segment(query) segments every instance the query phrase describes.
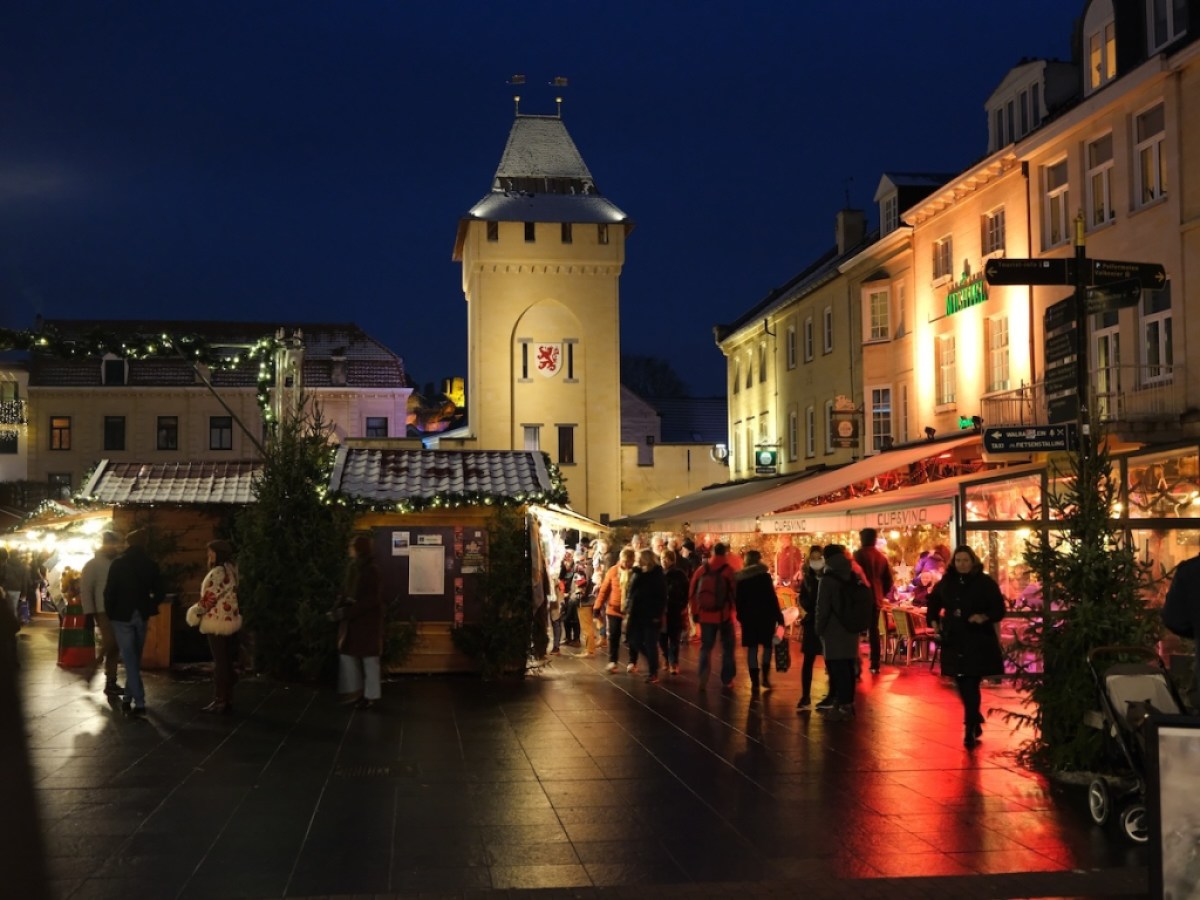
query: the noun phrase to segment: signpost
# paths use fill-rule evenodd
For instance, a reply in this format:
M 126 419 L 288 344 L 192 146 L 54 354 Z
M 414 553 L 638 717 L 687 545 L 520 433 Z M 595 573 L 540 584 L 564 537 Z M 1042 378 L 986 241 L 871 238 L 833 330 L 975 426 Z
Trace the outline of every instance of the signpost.
M 1136 278 L 1130 278 L 1120 281 L 1112 282 L 1103 286 L 1091 287 L 1087 289 L 1087 310 L 1089 314 L 1100 313 L 1134 306 L 1139 302 L 1143 288 L 1143 282 Z
M 1072 285 L 1074 274 L 1073 260 L 1064 258 L 1044 259 L 1017 259 L 997 258 L 988 260 L 985 266 L 985 277 L 989 285 Z
M 1074 287 L 1073 295 L 1046 308 L 1044 319 L 1045 387 L 1049 421 L 1058 429 L 1067 420 L 1077 417 L 1085 451 L 1088 435 L 1088 390 L 1090 374 L 1087 363 L 1087 315 L 1136 305 L 1142 289 L 1162 289 L 1167 283 L 1166 269 L 1160 264 L 1107 260 L 1088 259 L 1085 247 L 1085 224 L 1082 212 L 1075 218 L 1075 258 L 1035 259 L 990 259 L 984 267 L 986 280 L 993 285 L 1061 285 Z M 1074 359 L 1075 376 L 1070 377 L 1072 355 Z M 1057 333 L 1073 324 L 1073 331 Z
M 773 475 L 777 474 L 777 462 L 778 450 L 773 447 L 759 445 L 755 451 L 755 461 L 756 465 L 755 472 L 758 475 Z
M 1058 424 L 1043 426 L 1020 426 L 985 428 L 983 432 L 984 450 L 989 453 L 1022 453 L 1072 450 L 1075 446 L 1076 428 L 1074 424 Z

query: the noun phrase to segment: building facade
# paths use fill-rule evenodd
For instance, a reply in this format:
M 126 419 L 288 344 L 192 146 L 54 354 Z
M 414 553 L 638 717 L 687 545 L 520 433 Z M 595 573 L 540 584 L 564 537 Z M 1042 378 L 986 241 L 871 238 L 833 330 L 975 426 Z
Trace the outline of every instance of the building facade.
M 242 460 L 256 457 L 264 432 L 264 419 L 258 400 L 258 366 L 211 370 L 178 357 L 123 358 L 110 354 L 103 358 L 67 358 L 32 353 L 29 378 L 28 477 L 67 493 L 81 487 L 84 478 L 103 458 L 118 462 L 189 462 Z M 335 438 L 403 436 L 410 392 L 401 359 L 353 324 L 298 324 L 287 328 L 297 343 L 274 362 L 280 368 L 272 392 L 277 403 L 288 396 L 318 404 Z M 53 320 L 44 324 L 65 340 L 86 341 L 92 334 L 198 336 L 233 357 L 278 331 L 275 324 L 168 321 L 138 322 L 127 321 Z
M 460 222 L 453 257 L 462 264 L 462 286 L 468 305 L 468 435 L 440 440 L 439 446 L 506 450 L 543 450 L 561 469 L 573 508 L 601 522 L 619 516 L 621 507 L 619 284 L 631 222 L 624 212 L 602 195 L 560 117 L 517 115 L 490 190 Z

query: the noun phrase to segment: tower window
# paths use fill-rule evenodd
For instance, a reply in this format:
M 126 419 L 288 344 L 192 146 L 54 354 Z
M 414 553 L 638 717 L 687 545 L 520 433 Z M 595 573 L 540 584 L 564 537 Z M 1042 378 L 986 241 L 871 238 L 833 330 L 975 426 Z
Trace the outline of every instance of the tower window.
M 499 231 L 498 227 L 499 223 L 494 221 L 490 221 L 486 223 L 486 236 L 488 242 L 497 242 L 499 238 Z
M 558 464 L 575 464 L 575 425 L 558 425 Z
M 607 245 L 609 242 L 609 233 L 608 226 L 605 222 L 597 225 L 597 231 L 598 243 L 602 245 Z
M 536 241 L 536 224 L 532 222 L 526 222 L 524 225 L 524 238 L 527 243 L 531 243 Z
M 564 244 L 571 244 L 573 240 L 573 234 L 572 223 L 568 222 L 563 222 L 561 225 L 561 242 Z

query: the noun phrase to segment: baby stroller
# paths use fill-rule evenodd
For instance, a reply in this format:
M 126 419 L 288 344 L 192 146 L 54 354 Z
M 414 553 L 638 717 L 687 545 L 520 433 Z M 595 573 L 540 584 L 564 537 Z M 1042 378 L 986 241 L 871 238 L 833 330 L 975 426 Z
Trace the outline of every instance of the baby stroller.
M 1094 822 L 1102 826 L 1107 822 L 1115 805 L 1121 808 L 1119 821 L 1123 834 L 1133 842 L 1144 843 L 1150 839 L 1145 800 L 1146 747 L 1144 726 L 1152 714 L 1180 714 L 1184 706 L 1161 657 L 1152 649 L 1130 646 L 1101 646 L 1088 651 L 1087 662 L 1100 696 L 1100 712 L 1088 715 L 1087 724 L 1105 732 L 1107 742 L 1111 740 L 1116 757 L 1128 771 L 1116 775 L 1097 778 L 1091 782 L 1088 793 L 1089 811 Z M 1141 658 L 1138 662 L 1119 661 L 1131 657 Z

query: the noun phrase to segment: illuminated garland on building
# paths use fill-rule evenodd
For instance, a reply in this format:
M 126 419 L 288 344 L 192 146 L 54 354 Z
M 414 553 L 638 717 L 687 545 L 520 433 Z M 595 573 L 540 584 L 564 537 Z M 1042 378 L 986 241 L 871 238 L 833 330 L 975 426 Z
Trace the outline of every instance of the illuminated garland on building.
M 67 360 L 102 358 L 108 354 L 135 361 L 169 358 L 181 359 L 192 364 L 206 366 L 211 370 L 234 371 L 254 362 L 258 363 L 256 397 L 265 421 L 269 423 L 275 418 L 270 409 L 270 390 L 274 374 L 270 359 L 276 350 L 290 345 L 289 341 L 271 336 L 260 338 L 249 347 L 230 355 L 228 342 L 214 344 L 204 337 L 194 334 L 172 335 L 164 332 L 154 334 L 132 333 L 119 334 L 95 329 L 80 338 L 65 338 L 49 325 L 39 332 L 0 329 L 0 350 L 19 350 L 48 355 Z

